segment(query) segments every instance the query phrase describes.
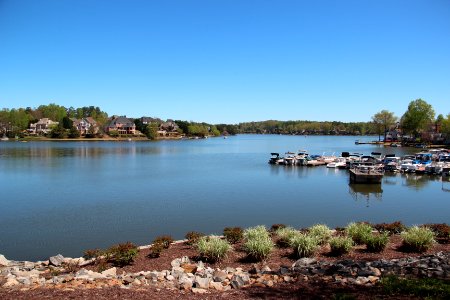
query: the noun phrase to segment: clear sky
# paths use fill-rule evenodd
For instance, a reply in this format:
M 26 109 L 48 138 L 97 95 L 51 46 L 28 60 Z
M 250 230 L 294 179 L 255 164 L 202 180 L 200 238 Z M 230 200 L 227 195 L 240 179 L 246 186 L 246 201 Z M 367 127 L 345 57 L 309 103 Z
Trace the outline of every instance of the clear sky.
M 368 121 L 372 115 L 385 108 L 401 117 L 410 101 L 421 97 L 433 106 L 437 114 L 450 114 L 450 0 L 303 1 L 187 0 L 140 1 L 136 0 L 0 0 L 0 107 L 36 107 L 41 104 L 55 103 L 69 107 L 97 105 L 110 114 L 126 115 L 130 117 L 150 116 L 217 123 L 231 123 L 272 119 L 285 120 L 309 120 Z

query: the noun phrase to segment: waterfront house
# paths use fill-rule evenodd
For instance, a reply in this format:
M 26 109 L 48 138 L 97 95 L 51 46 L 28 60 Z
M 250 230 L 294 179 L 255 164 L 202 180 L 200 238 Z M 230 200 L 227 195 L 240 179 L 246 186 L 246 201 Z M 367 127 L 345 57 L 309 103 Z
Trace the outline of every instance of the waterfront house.
M 99 129 L 99 127 L 96 121 L 91 117 L 87 117 L 81 119 L 71 118 L 73 125 L 80 133 L 80 135 L 86 135 L 92 127 L 94 134 L 98 133 Z
M 179 127 L 174 121 L 169 119 L 169 120 L 160 124 L 157 132 L 160 137 L 179 137 L 180 135 L 179 131 Z
M 136 133 L 136 126 L 132 120 L 127 118 L 124 116 L 113 116 L 109 121 L 105 129 L 105 132 L 108 133 L 116 131 L 118 134 L 135 135 Z
M 29 128 L 28 131 L 30 134 L 46 134 L 50 132 L 52 128 L 58 125 L 60 123 L 51 120 L 48 118 L 42 118 L 36 123 L 31 123 Z

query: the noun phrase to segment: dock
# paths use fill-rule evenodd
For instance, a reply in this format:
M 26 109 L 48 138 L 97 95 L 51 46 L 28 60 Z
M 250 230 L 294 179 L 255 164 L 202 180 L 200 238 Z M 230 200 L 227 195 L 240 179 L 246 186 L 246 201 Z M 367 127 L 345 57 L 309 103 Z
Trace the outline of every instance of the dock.
M 357 168 L 353 168 L 349 170 L 350 178 L 350 182 L 353 183 L 369 183 L 380 184 L 382 180 L 384 174 L 381 172 L 375 169 L 368 167 L 370 168 L 363 168 L 359 167 Z

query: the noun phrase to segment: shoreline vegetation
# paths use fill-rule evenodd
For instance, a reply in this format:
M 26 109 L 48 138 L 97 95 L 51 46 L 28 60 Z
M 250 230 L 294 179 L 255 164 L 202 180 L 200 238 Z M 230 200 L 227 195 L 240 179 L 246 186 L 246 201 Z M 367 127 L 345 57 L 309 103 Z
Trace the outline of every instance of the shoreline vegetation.
M 198 122 L 168 119 L 164 120 L 152 117 L 129 118 L 125 116 L 109 115 L 98 107 L 93 106 L 76 108 L 72 107 L 67 108 L 53 103 L 35 108 L 30 107 L 13 109 L 3 108 L 0 112 L 0 137 L 12 139 L 16 138 L 29 140 L 33 137 L 41 137 L 53 140 L 77 140 L 81 138 L 96 140 L 133 140 L 148 139 L 155 140 L 162 139 L 203 138 L 213 136 L 223 136 L 239 134 L 274 134 L 297 135 L 331 135 L 378 136 L 378 141 L 391 142 L 437 144 L 450 144 L 450 113 L 445 117 L 441 113 L 435 118 L 435 112 L 431 105 L 420 98 L 410 102 L 406 111 L 400 118 L 387 110 L 383 110 L 373 115 L 371 119 L 366 122 L 316 121 L 305 120 L 287 121 L 272 120 L 252 122 L 243 122 L 236 124 L 211 124 L 203 122 Z
M 154 299 L 162 297 L 197 299 L 204 296 L 234 299 L 253 298 L 257 294 L 262 298 L 273 297 L 277 298 L 316 297 L 320 295 L 334 298 L 343 293 L 352 299 L 372 299 L 375 294 L 383 298 L 405 299 L 427 297 L 435 299 L 444 299 L 450 296 L 450 227 L 446 224 L 429 224 L 407 227 L 398 221 L 392 223 L 370 224 L 366 222 L 352 222 L 344 228 L 331 229 L 321 223 L 301 230 L 281 224 L 275 224 L 269 229 L 263 226 L 257 226 L 244 229 L 237 227 L 226 227 L 221 236 L 207 235 L 196 232 L 187 232 L 185 240 L 175 241 L 168 235 L 156 237 L 150 245 L 138 247 L 129 242 L 115 245 L 106 250 L 94 249 L 85 251 L 84 258 L 67 258 L 57 254 L 44 262 L 8 261 L 4 256 L 0 256 L 0 297 L 4 299 L 58 297 L 81 299 L 104 293 L 115 293 L 119 290 L 127 291 L 121 298 L 134 299 L 136 290 L 143 293 L 137 298 Z

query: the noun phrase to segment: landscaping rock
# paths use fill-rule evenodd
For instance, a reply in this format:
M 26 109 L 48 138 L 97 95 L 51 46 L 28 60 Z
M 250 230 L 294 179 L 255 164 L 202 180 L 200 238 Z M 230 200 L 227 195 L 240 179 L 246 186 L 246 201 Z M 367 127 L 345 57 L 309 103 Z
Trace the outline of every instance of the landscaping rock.
M 8 266 L 10 262 L 10 261 L 6 259 L 4 255 L 0 255 L 0 266 Z
M 226 278 L 227 280 L 227 273 L 224 273 L 226 272 L 219 270 L 217 270 L 213 272 L 213 281 L 216 282 L 223 282 Z
M 203 277 L 196 276 L 195 281 L 194 283 L 196 288 L 207 289 L 209 288 L 209 286 L 211 279 L 209 278 L 201 278 Z
M 50 264 L 54 266 L 61 266 L 61 265 L 64 261 L 65 258 L 60 254 L 58 254 L 58 255 L 50 257 L 49 260 Z
M 222 291 L 224 290 L 224 286 L 221 284 L 223 283 L 217 282 L 212 281 L 211 283 L 210 281 L 210 285 L 209 287 L 218 291 Z
M 206 289 L 198 288 L 192 288 L 192 292 L 196 294 L 204 294 L 209 293 Z
M 116 266 L 112 268 L 108 269 L 100 273 L 102 274 L 102 275 L 110 277 L 115 277 L 117 272 Z
M 302 258 L 298 260 L 292 265 L 292 268 L 300 268 L 308 266 L 312 264 L 316 263 L 316 259 L 312 258 Z

